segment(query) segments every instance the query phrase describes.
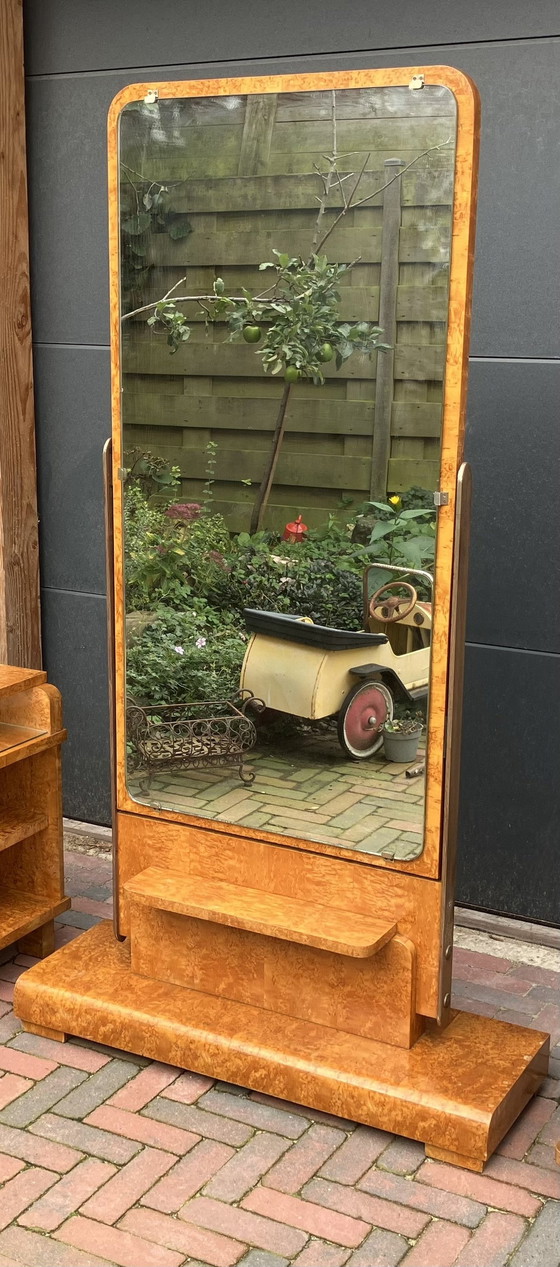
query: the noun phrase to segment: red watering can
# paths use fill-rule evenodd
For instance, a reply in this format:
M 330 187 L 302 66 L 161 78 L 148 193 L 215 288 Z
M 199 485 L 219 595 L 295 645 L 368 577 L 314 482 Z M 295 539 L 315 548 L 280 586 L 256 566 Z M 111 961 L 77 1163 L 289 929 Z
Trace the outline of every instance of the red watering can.
M 288 523 L 285 528 L 283 534 L 283 540 L 291 542 L 301 542 L 307 531 L 307 526 L 302 521 L 302 517 L 300 514 L 294 522 Z

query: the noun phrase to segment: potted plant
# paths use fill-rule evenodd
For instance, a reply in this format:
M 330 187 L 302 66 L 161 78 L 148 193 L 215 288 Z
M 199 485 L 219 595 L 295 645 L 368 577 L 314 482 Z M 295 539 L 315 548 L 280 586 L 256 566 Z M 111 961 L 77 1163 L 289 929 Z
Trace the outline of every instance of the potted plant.
M 409 708 L 401 708 L 397 707 L 394 718 L 384 723 L 383 730 L 384 753 L 388 761 L 410 764 L 416 760 L 420 740 L 424 727 L 424 714 L 420 711 L 414 711 Z

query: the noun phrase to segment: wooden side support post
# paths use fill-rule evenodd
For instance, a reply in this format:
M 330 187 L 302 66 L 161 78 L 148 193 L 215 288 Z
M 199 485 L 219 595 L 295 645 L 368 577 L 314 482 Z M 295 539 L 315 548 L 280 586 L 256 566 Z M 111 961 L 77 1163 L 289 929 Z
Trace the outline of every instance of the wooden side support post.
M 39 668 L 41 661 L 38 542 L 29 270 L 25 126 L 22 0 L 4 0 L 0 25 L 0 459 L 0 663 Z
M 386 160 L 384 167 L 387 183 L 383 197 L 382 247 L 379 299 L 379 326 L 384 330 L 384 341 L 391 345 L 390 351 L 378 353 L 375 399 L 374 430 L 372 452 L 372 467 L 370 489 L 372 499 L 385 501 L 387 496 L 388 465 L 390 456 L 395 352 L 397 291 L 399 266 L 399 240 L 401 220 L 401 197 L 402 183 L 399 174 L 405 160 L 394 158 Z

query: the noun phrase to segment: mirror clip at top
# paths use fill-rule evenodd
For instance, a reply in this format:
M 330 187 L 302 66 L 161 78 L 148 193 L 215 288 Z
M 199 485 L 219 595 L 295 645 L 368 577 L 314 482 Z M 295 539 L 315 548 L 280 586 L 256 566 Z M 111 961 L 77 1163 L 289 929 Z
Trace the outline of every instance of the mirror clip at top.
M 419 73 L 412 76 L 408 86 L 411 91 L 419 90 L 424 88 L 425 78 L 423 73 Z
M 436 490 L 433 494 L 433 498 L 434 506 L 439 507 L 437 506 L 449 505 L 449 493 L 444 491 Z

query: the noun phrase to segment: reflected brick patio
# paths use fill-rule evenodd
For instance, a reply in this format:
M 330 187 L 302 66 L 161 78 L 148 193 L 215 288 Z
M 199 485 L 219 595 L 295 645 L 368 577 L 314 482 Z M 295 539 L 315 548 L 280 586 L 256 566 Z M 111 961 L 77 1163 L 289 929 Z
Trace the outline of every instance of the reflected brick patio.
M 407 765 L 388 762 L 381 753 L 360 762 L 344 759 L 335 736 L 328 734 L 293 740 L 291 745 L 262 745 L 248 753 L 247 765 L 256 773 L 253 784 L 243 785 L 236 769 L 197 769 L 154 774 L 143 790 L 138 775 L 129 776 L 130 794 L 142 802 L 253 828 L 261 828 L 277 834 L 296 834 L 300 837 L 393 859 L 407 860 L 416 857 L 421 850 L 424 804 L 424 777 L 406 778 Z

